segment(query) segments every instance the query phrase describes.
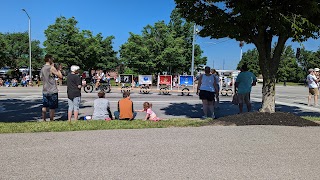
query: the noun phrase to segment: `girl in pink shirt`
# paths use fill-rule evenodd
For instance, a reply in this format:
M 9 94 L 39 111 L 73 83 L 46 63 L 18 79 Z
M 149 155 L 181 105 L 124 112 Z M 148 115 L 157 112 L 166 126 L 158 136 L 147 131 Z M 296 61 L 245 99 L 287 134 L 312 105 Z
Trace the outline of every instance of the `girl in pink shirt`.
M 139 112 L 146 112 L 146 115 L 144 120 L 156 121 L 160 121 L 160 118 L 156 116 L 156 114 L 152 111 L 151 107 L 152 109 L 152 104 L 148 102 L 144 102 L 143 105 L 143 110 L 136 110 Z

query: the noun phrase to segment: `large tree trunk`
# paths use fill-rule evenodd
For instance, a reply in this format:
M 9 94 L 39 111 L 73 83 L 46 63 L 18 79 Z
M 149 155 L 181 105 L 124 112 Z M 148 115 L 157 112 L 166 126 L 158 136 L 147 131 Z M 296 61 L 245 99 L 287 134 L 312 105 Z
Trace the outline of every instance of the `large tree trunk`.
M 262 73 L 263 78 L 262 97 L 262 106 L 260 110 L 258 111 L 263 112 L 274 113 L 275 111 L 275 90 L 276 76 L 278 69 L 280 61 L 280 59 L 285 43 L 286 42 L 288 38 L 280 35 L 278 38 L 278 41 L 272 53 L 272 36 L 270 36 L 266 33 L 262 35 L 261 35 L 255 39 L 255 44 L 259 53 L 259 63 Z

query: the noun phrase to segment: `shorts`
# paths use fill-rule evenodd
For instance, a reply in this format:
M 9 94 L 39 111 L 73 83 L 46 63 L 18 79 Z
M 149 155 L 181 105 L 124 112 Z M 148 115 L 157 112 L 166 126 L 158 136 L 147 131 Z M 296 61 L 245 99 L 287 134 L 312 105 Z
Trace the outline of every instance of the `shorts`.
M 309 95 L 318 95 L 319 93 L 318 88 L 309 88 Z
M 72 100 L 68 98 L 68 111 L 72 111 L 70 112 L 75 111 L 79 111 L 80 101 L 81 100 L 80 97 L 76 97 Z
M 244 103 L 249 104 L 250 102 L 250 93 L 246 93 L 244 94 L 238 94 L 238 98 L 239 104 L 243 104 Z
M 199 97 L 201 100 L 214 101 L 215 97 L 215 92 L 206 91 L 204 90 L 200 90 Z
M 43 107 L 49 107 L 49 109 L 54 109 L 58 108 L 58 93 L 51 94 L 45 93 L 43 95 Z

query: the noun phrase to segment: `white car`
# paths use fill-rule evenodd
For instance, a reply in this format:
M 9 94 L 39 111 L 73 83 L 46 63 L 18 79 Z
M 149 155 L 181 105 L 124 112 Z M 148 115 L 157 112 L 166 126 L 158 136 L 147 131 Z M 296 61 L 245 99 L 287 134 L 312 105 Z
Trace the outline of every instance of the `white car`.
M 29 70 L 28 66 L 21 66 L 19 69 L 19 70 L 21 73 L 25 73 L 25 74 L 29 72 Z
M 257 81 L 258 83 L 262 83 L 263 81 L 263 79 L 262 78 L 258 78 Z

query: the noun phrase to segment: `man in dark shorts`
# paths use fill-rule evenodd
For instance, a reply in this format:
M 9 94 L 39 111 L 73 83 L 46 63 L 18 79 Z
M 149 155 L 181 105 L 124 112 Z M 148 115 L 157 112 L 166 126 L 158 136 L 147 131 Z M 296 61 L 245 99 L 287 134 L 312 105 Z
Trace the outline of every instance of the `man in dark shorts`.
M 46 121 L 46 116 L 47 108 L 49 108 L 50 120 L 50 121 L 54 121 L 55 109 L 59 107 L 58 106 L 58 90 L 57 85 L 55 80 L 55 76 L 59 77 L 57 78 L 62 78 L 61 70 L 61 66 L 56 68 L 54 66 L 53 60 L 54 60 L 53 56 L 48 54 L 45 57 L 45 64 L 41 70 L 40 75 L 41 80 L 43 84 L 43 102 L 42 113 L 43 121 Z
M 208 109 L 212 112 L 212 116 L 211 114 L 212 119 L 215 119 L 214 108 L 215 92 L 219 93 L 218 92 L 218 83 L 216 80 L 215 76 L 211 74 L 210 69 L 210 67 L 206 66 L 205 69 L 205 74 L 200 75 L 198 82 L 197 93 L 202 101 L 203 107 L 204 116 L 201 118 L 205 119 L 208 118 Z

